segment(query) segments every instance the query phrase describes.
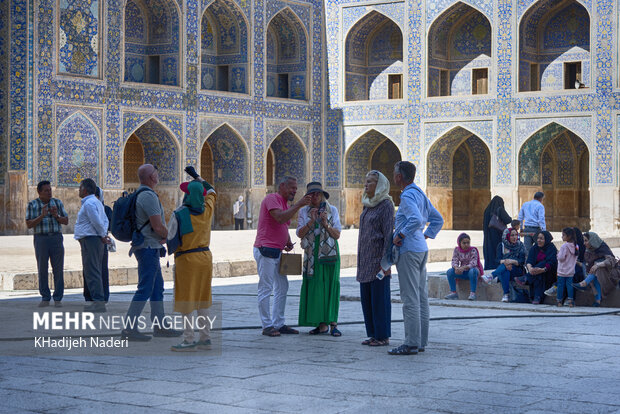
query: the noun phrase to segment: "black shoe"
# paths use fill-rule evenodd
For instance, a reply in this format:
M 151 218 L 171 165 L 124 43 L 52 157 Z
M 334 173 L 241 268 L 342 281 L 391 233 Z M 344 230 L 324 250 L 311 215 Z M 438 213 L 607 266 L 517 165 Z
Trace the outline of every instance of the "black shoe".
M 150 341 L 152 338 L 151 336 L 143 334 L 136 330 L 122 330 L 121 333 L 121 339 L 128 339 L 129 341 L 144 342 Z
M 153 337 L 177 337 L 182 336 L 183 332 L 179 330 L 170 329 L 166 328 L 161 328 L 155 327 L 153 331 Z
M 404 344 L 396 348 L 394 348 L 388 351 L 388 354 L 393 355 L 414 355 L 418 354 L 418 348 L 416 347 L 410 347 Z
M 54 301 L 54 307 L 59 308 L 63 306 L 61 301 Z
M 104 302 L 93 302 L 93 303 L 89 305 L 84 307 L 84 312 L 100 313 L 104 313 L 108 311 L 107 310 Z
M 37 307 L 41 308 L 46 307 L 48 307 L 50 304 L 50 300 L 42 300 L 38 305 Z

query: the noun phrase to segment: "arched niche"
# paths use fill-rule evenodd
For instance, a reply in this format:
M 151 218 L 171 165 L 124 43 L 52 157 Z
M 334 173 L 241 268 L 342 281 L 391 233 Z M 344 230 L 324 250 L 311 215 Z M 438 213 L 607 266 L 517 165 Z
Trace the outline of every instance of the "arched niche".
M 444 219 L 444 229 L 482 229 L 483 211 L 491 198 L 490 187 L 490 177 L 491 159 L 488 147 L 478 136 L 462 127 L 457 127 L 448 132 L 436 141 L 429 150 L 427 158 L 427 194 Z
M 309 84 L 308 63 L 308 39 L 302 23 L 296 14 L 289 8 L 285 8 L 276 14 L 268 24 L 266 35 L 266 96 L 302 100 L 308 100 L 307 84 Z
M 180 86 L 181 49 L 179 9 L 174 0 L 127 0 L 124 12 L 124 82 L 130 82 L 156 84 L 174 86 Z
M 204 142 L 201 151 L 201 173 L 206 180 L 213 184 L 218 194 L 214 219 L 214 228 L 219 229 L 233 228 L 232 205 L 240 195 L 246 197 L 249 180 L 249 157 L 248 150 L 243 140 L 237 132 L 226 123 L 211 133 Z
M 132 134 L 126 142 L 123 153 L 123 166 L 124 188 L 136 188 L 139 186 L 138 169 L 141 165 L 145 163 L 144 153 L 144 149 L 140 140 L 135 134 Z
M 584 141 L 571 131 L 556 123 L 551 123 L 534 133 L 528 140 L 524 142 L 519 151 L 519 185 L 518 192 L 520 205 L 532 199 L 534 192 L 542 190 L 545 194 L 544 204 L 545 208 L 547 229 L 553 231 L 559 231 L 568 226 L 577 226 L 583 230 L 588 230 L 590 226 L 589 162 L 590 157 L 588 148 Z
M 248 25 L 244 15 L 234 1 L 228 0 L 215 0 L 204 12 L 201 22 L 201 89 L 233 92 L 247 94 L 249 89 L 248 80 Z
M 396 206 L 400 205 L 400 191 L 395 185 L 393 178 L 394 165 L 402 159 L 400 150 L 390 138 L 373 129 L 362 135 L 354 141 L 345 154 L 345 196 L 346 202 L 345 225 L 359 225 L 359 217 L 362 211 L 361 198 L 363 193 L 366 174 L 371 170 L 377 170 L 386 176 L 390 182 L 390 193 Z
M 428 35 L 428 65 L 427 92 L 429 97 L 463 95 L 469 95 L 488 94 L 492 53 L 492 31 L 490 23 L 486 16 L 476 9 L 462 2 L 458 2 L 442 13 L 431 25 Z
M 590 43 L 590 15 L 584 6 L 575 0 L 538 0 L 523 16 L 519 25 L 519 71 L 518 75 L 520 92 L 535 91 L 550 91 L 568 89 L 579 89 L 591 87 L 590 70 L 591 66 Z
M 58 168 L 57 177 L 59 186 L 78 186 L 83 179 L 90 178 L 99 183 L 99 161 L 100 157 L 99 134 L 98 130 L 89 118 L 81 113 L 77 113 L 72 115 L 59 126 L 57 133 L 58 151 Z
M 148 163 L 154 165 L 158 170 L 159 181 L 161 185 L 177 185 L 179 181 L 179 148 L 176 140 L 171 132 L 161 123 L 156 118 L 151 118 L 134 131 L 128 138 L 124 149 L 123 160 L 129 159 L 136 163 L 139 158 L 139 151 L 137 143 L 141 145 L 143 156 L 143 163 Z M 124 185 L 135 183 L 135 176 L 124 177 Z M 126 152 L 129 158 L 124 157 Z
M 376 11 L 372 11 L 359 20 L 351 29 L 347 35 L 345 43 L 345 99 L 349 101 L 395 99 L 403 99 L 403 75 L 404 71 L 403 58 L 403 38 L 401 29 L 396 23 L 386 16 Z
M 266 166 L 269 162 L 269 150 L 271 152 L 273 167 L 273 179 L 274 190 L 278 190 L 275 187 L 281 178 L 285 176 L 291 176 L 297 178 L 298 189 L 304 189 L 307 182 L 307 178 L 306 149 L 297 135 L 288 128 L 280 132 L 270 145 L 266 155 Z

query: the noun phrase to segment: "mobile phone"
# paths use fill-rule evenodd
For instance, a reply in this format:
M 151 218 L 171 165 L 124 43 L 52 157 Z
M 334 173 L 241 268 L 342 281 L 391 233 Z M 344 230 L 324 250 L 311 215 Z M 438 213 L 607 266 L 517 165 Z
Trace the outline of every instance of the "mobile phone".
M 321 202 L 318 209 L 318 214 L 320 214 L 325 211 L 326 207 L 326 202 Z

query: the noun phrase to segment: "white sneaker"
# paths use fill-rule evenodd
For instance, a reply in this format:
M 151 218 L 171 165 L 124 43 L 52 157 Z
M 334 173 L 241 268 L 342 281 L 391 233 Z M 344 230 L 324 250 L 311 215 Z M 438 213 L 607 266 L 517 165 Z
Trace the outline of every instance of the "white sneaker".
M 510 301 L 509 296 L 508 294 L 504 294 L 501 301 L 504 302 L 508 302 Z
M 493 280 L 493 276 L 491 275 L 483 275 L 482 278 L 483 282 L 489 285 L 491 284 Z
M 547 296 L 556 296 L 557 294 L 557 286 L 555 285 L 545 291 L 544 294 Z

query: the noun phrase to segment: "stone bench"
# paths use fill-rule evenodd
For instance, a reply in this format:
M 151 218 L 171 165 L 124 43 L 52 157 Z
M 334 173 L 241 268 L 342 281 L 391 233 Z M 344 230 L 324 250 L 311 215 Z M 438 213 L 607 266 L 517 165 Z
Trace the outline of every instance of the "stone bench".
M 428 272 L 428 295 L 432 298 L 443 299 L 450 291 L 449 284 L 447 279 L 446 272 Z M 500 283 L 493 283 L 489 286 L 480 279 L 478 281 L 476 294 L 479 301 L 500 301 L 503 295 L 503 291 Z M 575 302 L 577 306 L 590 306 L 594 301 L 594 296 L 589 289 L 585 292 L 575 289 Z M 609 307 L 620 308 L 620 288 L 617 287 L 616 290 L 602 300 L 601 307 Z M 465 280 L 457 279 L 457 291 L 460 300 L 467 300 L 470 290 L 469 281 Z M 550 297 L 545 295 L 544 304 L 553 305 L 557 305 L 556 296 Z M 486 270 L 485 274 L 490 275 L 493 270 Z

